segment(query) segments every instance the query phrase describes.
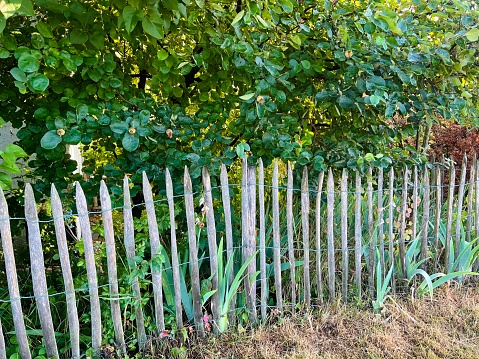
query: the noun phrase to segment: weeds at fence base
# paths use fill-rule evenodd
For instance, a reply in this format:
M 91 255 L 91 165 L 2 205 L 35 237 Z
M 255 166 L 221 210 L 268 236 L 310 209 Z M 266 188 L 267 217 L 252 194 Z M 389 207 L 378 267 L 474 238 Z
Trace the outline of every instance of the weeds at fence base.
M 479 351 L 479 344 L 476 339 L 479 335 L 479 289 L 470 287 L 443 286 L 436 291 L 433 299 L 426 298 L 413 300 L 409 297 L 393 297 L 393 300 L 386 302 L 384 314 L 377 314 L 371 308 L 359 309 L 351 305 L 347 306 L 336 304 L 311 312 L 297 312 L 274 318 L 258 328 L 248 328 L 240 333 L 235 330 L 217 337 L 212 335 L 200 342 L 191 342 L 179 347 L 173 347 L 173 343 L 163 342 L 156 347 L 153 355 L 144 354 L 140 357 L 153 358 L 258 358 L 264 359 L 275 358 L 404 358 L 476 358 Z

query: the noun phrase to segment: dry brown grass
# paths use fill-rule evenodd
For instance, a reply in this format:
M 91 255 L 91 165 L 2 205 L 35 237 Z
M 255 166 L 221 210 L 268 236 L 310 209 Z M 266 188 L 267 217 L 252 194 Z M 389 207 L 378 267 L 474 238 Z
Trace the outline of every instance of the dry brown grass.
M 232 332 L 219 338 L 211 336 L 203 342 L 192 345 L 183 357 L 192 358 L 256 358 L 260 359 L 281 358 L 383 358 L 387 359 L 424 358 L 479 358 L 479 288 L 456 288 L 444 286 L 435 293 L 434 299 L 411 300 L 411 298 L 391 299 L 387 301 L 385 314 L 378 315 L 368 309 L 359 310 L 351 306 L 335 305 L 310 313 L 295 314 L 282 318 L 272 318 L 269 324 L 240 334 Z M 168 353 L 163 351 L 164 357 L 171 357 L 172 353 L 167 349 Z

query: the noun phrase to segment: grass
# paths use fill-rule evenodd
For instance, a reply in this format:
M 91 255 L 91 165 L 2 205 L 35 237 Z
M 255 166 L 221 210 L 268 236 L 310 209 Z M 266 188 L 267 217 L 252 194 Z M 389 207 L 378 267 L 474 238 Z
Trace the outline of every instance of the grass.
M 173 342 L 164 341 L 155 345 L 154 353 L 144 353 L 140 357 L 151 358 L 206 358 L 210 359 L 231 358 L 256 358 L 260 359 L 279 358 L 402 358 L 456 358 L 479 358 L 479 287 L 446 285 L 435 291 L 434 298 L 417 299 L 392 297 L 385 302 L 385 313 L 378 315 L 370 308 L 364 309 L 336 304 L 308 313 L 301 312 L 280 317 L 271 317 L 266 325 L 246 331 L 242 330 L 227 333 L 218 337 L 211 335 L 201 342 L 189 341 L 180 349 Z

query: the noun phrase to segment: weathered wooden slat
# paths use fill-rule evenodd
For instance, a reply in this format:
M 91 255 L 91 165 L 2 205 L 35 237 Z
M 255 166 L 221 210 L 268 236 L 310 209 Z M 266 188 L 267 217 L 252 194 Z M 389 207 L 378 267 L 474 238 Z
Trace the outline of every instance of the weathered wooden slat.
M 117 273 L 116 253 L 112 213 L 112 207 L 109 192 L 103 179 L 100 184 L 100 199 L 102 211 L 102 216 L 106 248 L 110 298 L 111 317 L 112 319 L 115 335 L 116 343 L 123 353 L 126 353 L 126 349 L 122 324 L 120 305 L 119 298 L 119 293 Z
M 436 181 L 435 183 L 436 187 L 435 194 L 435 198 L 436 202 L 435 211 L 434 234 L 433 232 L 434 239 L 433 240 L 434 246 L 436 253 L 439 253 L 439 233 L 441 220 L 442 198 L 442 173 L 441 168 L 438 164 L 435 169 L 435 177 Z
M 344 303 L 347 303 L 348 291 L 349 264 L 348 247 L 348 174 L 346 169 L 343 169 L 341 183 L 341 232 L 342 254 L 342 294 Z
M 473 200 L 474 192 L 475 174 L 475 170 L 477 163 L 476 155 L 474 154 L 473 160 L 469 172 L 468 192 L 467 203 L 467 212 L 466 235 L 466 240 L 470 243 L 472 236 L 472 232 L 473 210 Z
M 252 280 L 256 274 L 256 226 L 256 166 L 247 166 L 247 214 L 247 238 L 245 251 L 246 257 L 243 259 L 246 260 L 252 257 L 253 258 L 248 265 L 247 270 L 247 275 L 245 279 L 247 297 L 247 306 L 249 309 L 248 317 L 250 322 L 254 325 L 257 321 L 256 300 L 256 280 Z
M 445 245 L 445 268 L 447 273 L 449 268 L 450 254 L 450 249 L 452 234 L 453 212 L 454 199 L 455 185 L 455 169 L 454 164 L 451 160 L 450 168 L 449 189 L 448 199 L 447 214 L 446 232 Z M 454 258 L 451 259 L 454 260 Z
M 36 304 L 41 326 L 47 354 L 48 357 L 54 357 L 58 358 L 58 350 L 55 338 L 55 332 L 52 319 L 44 263 L 44 258 L 37 212 L 35 200 L 31 185 L 27 183 L 25 189 L 25 214 L 28 230 L 28 239 L 30 254 L 32 281 Z
M 2 324 L 0 320 L 0 359 L 7 359 L 6 352 L 6 348 Z
M 260 157 L 258 168 L 258 188 L 259 210 L 259 229 L 260 263 L 260 270 L 261 292 L 260 296 L 261 310 L 261 317 L 263 322 L 267 321 L 266 320 L 267 312 L 267 302 L 268 290 L 266 278 L 266 251 L 265 247 L 266 245 L 265 241 L 266 235 L 265 212 L 264 170 L 262 159 Z
M 475 207 L 474 211 L 475 223 L 475 237 L 479 236 L 479 161 L 476 160 L 475 173 L 475 197 L 474 201 Z M 473 270 L 477 272 L 479 268 L 479 261 L 477 258 L 473 266 Z M 475 153 L 475 157 L 476 159 L 476 155 Z
M 272 182 L 272 195 L 273 217 L 273 257 L 274 273 L 276 293 L 276 304 L 280 312 L 284 311 L 283 310 L 282 287 L 281 274 L 281 261 L 280 252 L 281 248 L 280 237 L 279 205 L 279 192 L 278 169 L 278 164 L 275 159 L 274 164 Z
M 183 328 L 183 321 L 182 317 L 183 313 L 181 298 L 180 281 L 179 262 L 178 255 L 176 234 L 175 213 L 173 193 L 173 185 L 170 173 L 167 167 L 165 171 L 166 191 L 168 204 L 170 217 L 171 255 L 172 263 L 173 283 L 175 299 L 175 311 L 176 325 L 179 330 Z
M 136 270 L 136 263 L 134 257 L 136 256 L 133 218 L 128 177 L 126 175 L 123 182 L 124 204 L 124 243 L 129 267 L 132 272 Z M 137 336 L 140 349 L 143 349 L 146 343 L 147 338 L 146 336 L 144 316 L 141 301 L 141 295 L 139 283 L 137 274 L 132 279 L 132 289 L 134 293 L 136 325 L 137 325 Z
M 358 298 L 362 298 L 362 234 L 362 220 L 361 216 L 362 212 L 362 193 L 361 176 L 358 170 L 356 174 L 355 206 L 355 273 Z
M 304 167 L 303 174 L 301 189 L 301 197 L 302 219 L 303 244 L 304 258 L 304 299 L 307 307 L 309 308 L 311 305 L 311 294 L 310 271 L 310 235 L 309 220 L 310 210 L 309 187 L 308 174 L 307 167 Z
M 0 187 L 0 232 L 2 243 L 2 248 L 4 253 L 5 269 L 7 280 L 10 300 L 10 304 L 12 312 L 12 317 L 19 349 L 20 355 L 23 359 L 30 359 L 31 355 L 28 342 L 21 303 L 14 252 L 12 242 L 9 214 L 7 203 L 2 189 Z
M 322 248 L 321 250 L 321 202 L 322 190 L 324 178 L 324 171 L 321 171 L 319 175 L 318 182 L 318 192 L 316 198 L 316 216 L 315 220 L 316 224 L 316 275 L 317 283 L 318 299 L 321 305 L 324 303 L 322 281 L 321 255 Z
M 286 204 L 286 214 L 287 226 L 288 248 L 288 258 L 290 266 L 291 295 L 291 299 L 292 307 L 295 308 L 296 304 L 296 284 L 295 277 L 296 279 L 295 269 L 296 271 L 295 265 L 294 242 L 293 219 L 293 177 L 291 165 L 292 164 L 288 163 L 287 168 L 287 181 Z
M 411 240 L 415 240 L 417 235 L 418 209 L 418 193 L 419 183 L 418 170 L 417 166 L 414 166 L 413 173 L 413 185 L 412 204 L 411 223 L 412 221 L 411 228 Z
M 369 239 L 368 250 L 369 254 L 368 267 L 369 277 L 368 275 L 368 280 L 370 297 L 372 298 L 374 294 L 375 288 L 375 250 L 376 250 L 374 234 L 374 223 L 373 200 L 373 196 L 372 173 L 372 167 L 369 167 L 368 171 L 367 180 L 367 196 L 368 226 L 368 235 Z
M 427 166 L 424 171 L 423 181 L 424 189 L 424 197 L 422 212 L 423 212 L 422 221 L 422 228 L 421 230 L 422 234 L 422 238 L 420 260 L 426 259 L 427 255 L 428 237 L 430 210 L 430 188 L 429 171 Z M 421 268 L 426 269 L 426 263 L 424 262 Z
M 224 212 L 225 224 L 226 249 L 227 251 L 227 261 L 229 261 L 233 255 L 233 241 L 231 213 L 231 207 L 229 187 L 228 175 L 226 167 L 223 163 L 221 169 L 221 174 L 220 179 L 222 194 L 222 200 Z M 233 283 L 234 275 L 232 270 L 229 276 L 229 284 Z M 234 306 L 235 301 L 233 301 Z
M 384 231 L 384 214 L 383 193 L 384 171 L 380 166 L 378 174 L 378 183 L 377 181 L 378 189 L 377 199 L 378 209 L 377 207 L 378 219 L 377 225 L 378 229 L 379 249 L 379 259 L 381 270 L 382 275 L 384 280 L 385 273 L 387 272 L 385 269 L 385 254 Z
M 218 255 L 216 237 L 216 230 L 211 187 L 210 174 L 205 166 L 202 171 L 202 176 L 204 192 L 204 203 L 206 215 L 207 231 L 210 262 L 210 270 L 212 277 L 212 290 L 216 292 L 211 296 L 211 308 L 215 325 L 214 328 L 214 332 L 218 334 L 218 324 L 220 320 L 220 301 L 218 289 Z
M 152 258 L 160 254 L 160 249 L 159 232 L 151 187 L 145 172 L 142 173 L 142 185 L 146 211 L 147 215 L 151 252 Z M 158 333 L 159 334 L 165 330 L 163 306 L 162 279 L 162 272 L 155 267 L 152 271 L 152 277 L 155 311 L 155 317 Z
M 334 179 L 331 167 L 329 169 L 327 185 L 327 228 L 328 250 L 328 276 L 329 298 L 331 302 L 335 300 L 335 259 L 334 236 Z
M 455 248 L 454 252 L 456 257 L 450 259 L 454 260 L 459 256 L 461 240 L 462 232 L 461 234 L 462 221 L 462 217 L 465 188 L 466 178 L 467 158 L 465 153 L 464 155 L 461 170 L 461 174 L 459 186 L 459 190 L 457 203 L 456 216 L 455 239 Z
M 400 266 L 400 271 L 402 278 L 407 278 L 406 267 L 406 250 L 405 243 L 406 221 L 407 204 L 408 194 L 408 189 L 409 171 L 406 165 L 404 169 L 402 190 L 401 213 L 400 233 L 399 242 Z
M 184 185 L 185 207 L 188 231 L 188 235 L 190 270 L 192 293 L 194 316 L 195 325 L 198 333 L 198 337 L 203 338 L 205 335 L 204 324 L 202 312 L 201 293 L 201 284 L 199 274 L 198 251 L 196 237 L 194 204 L 192 182 L 188 169 L 185 165 L 184 174 Z M 228 210 L 230 210 L 229 205 L 229 190 L 228 193 Z M 231 215 L 229 220 L 229 224 L 231 227 Z M 225 219 L 227 211 L 225 207 Z M 228 218 L 225 220 L 228 226 Z M 222 202 L 225 203 L 224 197 Z
M 71 357 L 74 359 L 80 359 L 80 333 L 75 291 L 71 269 L 71 265 L 66 236 L 64 217 L 61 200 L 54 185 L 52 183 L 51 190 L 51 198 L 52 214 L 54 222 L 57 243 L 65 288 L 68 321 L 69 325 L 69 332 L 71 347 Z
M 393 267 L 395 258 L 394 251 L 394 191 L 394 180 L 395 176 L 393 167 L 391 167 L 389 174 L 388 193 L 389 199 L 388 208 L 389 232 L 388 236 L 389 242 L 389 252 L 388 256 L 389 256 L 388 266 L 389 268 Z M 394 294 L 395 292 L 395 278 L 394 274 L 391 278 L 391 287 Z

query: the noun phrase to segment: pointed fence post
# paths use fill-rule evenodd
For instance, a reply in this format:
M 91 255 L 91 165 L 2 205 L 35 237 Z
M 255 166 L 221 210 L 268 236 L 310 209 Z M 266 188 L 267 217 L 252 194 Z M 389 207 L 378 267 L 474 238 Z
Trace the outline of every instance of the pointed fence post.
M 30 359 L 31 355 L 28 342 L 22 308 L 17 275 L 16 266 L 11 233 L 9 213 L 7 203 L 2 189 L 0 187 L 0 232 L 2 244 L 2 248 L 4 253 L 5 269 L 10 299 L 10 304 L 12 312 L 12 317 L 20 353 L 21 359 Z
M 278 169 L 278 164 L 275 159 L 274 164 L 272 182 L 272 195 L 273 217 L 273 256 L 274 274 L 276 293 L 276 304 L 280 312 L 283 312 L 282 287 L 281 274 L 281 260 L 280 253 L 281 249 L 280 234 L 279 207 L 279 192 Z
M 170 218 L 171 247 L 172 266 L 175 303 L 176 323 L 178 331 L 183 328 L 183 319 L 182 321 L 183 312 L 181 300 L 180 280 L 179 267 L 179 262 L 178 255 L 176 234 L 175 213 L 173 193 L 173 186 L 171 176 L 167 167 L 165 172 L 166 186 L 166 191 L 169 210 Z
M 316 229 L 316 269 L 317 283 L 318 299 L 321 306 L 324 302 L 323 293 L 322 280 L 321 245 L 321 202 L 322 190 L 324 178 L 324 171 L 321 171 L 319 175 L 318 182 L 318 192 L 316 198 L 316 211 L 315 215 Z
M 408 194 L 408 188 L 409 172 L 407 166 L 404 168 L 403 179 L 402 194 L 401 209 L 401 213 L 400 234 L 399 243 L 400 265 L 400 272 L 403 279 L 407 278 L 406 267 L 406 252 L 405 241 L 406 221 L 406 217 Z
M 355 268 L 356 282 L 358 294 L 358 298 L 361 299 L 362 297 L 362 221 L 361 217 L 362 211 L 362 194 L 361 175 L 358 170 L 356 173 L 355 212 Z
M 212 191 L 209 172 L 205 166 L 202 171 L 202 176 L 204 192 L 204 203 L 206 210 L 207 233 L 208 237 L 208 243 L 210 258 L 210 270 L 212 277 L 212 290 L 216 292 L 211 296 L 211 308 L 215 325 L 214 330 L 215 333 L 219 333 L 219 328 L 218 324 L 221 319 L 220 312 L 221 313 L 219 292 L 218 267 L 218 252 L 216 238 L 216 230 L 214 213 L 212 195 Z M 223 253 L 219 254 L 223 256 Z
M 463 206 L 464 200 L 464 196 L 466 179 L 467 159 L 466 154 L 464 154 L 461 170 L 461 174 L 459 186 L 458 200 L 457 203 L 456 216 L 455 239 L 455 248 L 454 252 L 455 254 L 455 258 L 451 258 L 452 262 L 458 257 L 460 253 L 462 221 Z
M 301 190 L 301 199 L 302 219 L 303 239 L 304 261 L 304 298 L 308 309 L 311 305 L 311 299 L 310 268 L 310 235 L 309 222 L 310 208 L 309 189 L 308 174 L 307 167 L 304 167 L 303 174 Z
M 342 255 L 342 294 L 344 303 L 347 303 L 348 289 L 349 265 L 348 240 L 348 174 L 346 169 L 343 169 L 341 183 L 341 233 Z
M 101 320 L 101 314 L 98 290 L 98 283 L 95 260 L 94 255 L 94 251 L 89 217 L 86 200 L 85 196 L 80 184 L 76 181 L 75 185 L 76 189 L 76 202 L 84 247 L 85 260 L 87 273 L 90 300 L 91 314 L 92 338 L 92 347 L 95 352 L 98 352 L 101 346 L 102 331 Z
M 198 337 L 204 338 L 205 334 L 203 317 L 202 313 L 201 292 L 201 287 L 199 275 L 198 250 L 196 240 L 193 192 L 191 178 L 187 167 L 185 165 L 184 174 L 184 188 L 185 204 L 188 233 L 189 255 L 193 305 L 195 326 L 197 327 L 198 333 Z
M 109 192 L 103 179 L 100 184 L 100 198 L 102 213 L 102 217 L 104 229 L 104 233 L 106 248 L 109 287 L 110 295 L 110 309 L 115 335 L 116 343 L 122 352 L 122 353 L 126 353 L 126 348 L 122 323 L 119 297 L 119 293 L 117 272 L 116 253 L 114 232 L 111 201 Z
M 421 228 L 422 236 L 422 240 L 420 260 L 424 260 L 427 256 L 428 236 L 429 225 L 430 209 L 430 186 L 429 171 L 427 167 L 425 167 L 423 182 L 424 186 L 424 200 L 423 205 L 422 230 Z M 423 269 L 426 269 L 426 262 L 424 262 L 422 266 Z
M 472 237 L 472 229 L 473 213 L 472 215 L 473 209 L 473 200 L 474 190 L 475 174 L 475 170 L 477 163 L 476 153 L 473 158 L 473 160 L 469 172 L 468 194 L 467 203 L 467 213 L 466 236 L 466 241 L 470 242 Z
M 335 254 L 334 231 L 334 179 L 331 167 L 329 168 L 327 186 L 327 230 L 328 252 L 328 277 L 329 297 L 329 301 L 333 302 L 335 298 Z
M 52 183 L 51 190 L 51 198 L 52 214 L 54 222 L 56 236 L 65 288 L 68 321 L 69 325 L 71 349 L 71 354 L 73 359 L 80 359 L 80 334 L 78 314 L 77 310 L 75 290 L 72 276 L 70 259 L 66 237 L 64 215 L 60 198 L 54 185 Z
M 445 269 L 446 273 L 449 272 L 450 260 L 454 261 L 454 258 L 450 258 L 450 249 L 452 234 L 453 212 L 454 199 L 455 185 L 455 169 L 454 164 L 451 160 L 450 168 L 449 189 L 447 211 L 446 236 L 445 241 Z
M 393 267 L 394 263 L 394 213 L 394 168 L 390 166 L 389 178 L 388 187 L 389 185 L 388 191 L 389 201 L 388 205 L 389 235 L 388 233 L 389 241 L 389 259 L 388 264 L 389 268 Z M 394 294 L 396 289 L 395 277 L 394 274 L 391 278 L 391 287 Z
M 125 175 L 123 183 L 124 203 L 124 243 L 129 267 L 131 272 L 134 272 L 136 268 L 135 255 L 136 257 L 134 230 L 134 224 L 132 212 L 130 193 L 128 177 Z M 147 340 L 145 326 L 144 316 L 142 307 L 140 287 L 137 274 L 132 278 L 132 289 L 134 293 L 134 300 L 136 304 L 133 307 L 135 308 L 135 312 L 137 328 L 137 335 L 140 349 L 144 349 Z
M 294 243 L 293 204 L 293 177 L 291 165 L 288 161 L 287 170 L 287 181 L 286 204 L 287 235 L 288 241 L 288 258 L 290 266 L 291 295 L 291 300 L 292 308 L 294 309 L 296 305 L 296 269 L 295 264 Z
M 2 325 L 1 320 L 0 322 L 0 359 L 7 359 L 6 352 L 5 340 L 4 337 Z
M 36 205 L 32 187 L 28 182 L 25 188 L 25 215 L 28 228 L 28 239 L 30 252 L 31 268 L 33 288 L 38 313 L 42 330 L 47 356 L 58 358 L 58 350 L 55 337 L 55 332 L 52 319 L 45 271 L 43 250 L 41 240 L 39 224 Z
M 378 216 L 378 226 L 379 248 L 379 258 L 382 276 L 384 277 L 387 272 L 385 268 L 385 253 L 384 230 L 384 214 L 383 191 L 384 169 L 380 166 L 378 174 L 378 195 L 377 200 L 378 206 L 377 210 Z
M 368 276 L 369 289 L 370 297 L 373 298 L 375 289 L 374 282 L 376 265 L 375 267 L 376 243 L 374 233 L 374 223 L 373 200 L 372 172 L 372 167 L 369 167 L 368 171 L 367 180 L 367 194 L 368 228 L 368 232 L 369 242 L 368 249 L 369 255 L 368 266 L 369 278 Z
M 259 209 L 259 235 L 260 257 L 260 270 L 261 292 L 260 303 L 261 301 L 261 317 L 263 322 L 267 321 L 266 320 L 267 312 L 267 297 L 268 293 L 266 274 L 266 247 L 265 240 L 266 236 L 265 213 L 265 202 L 264 179 L 264 169 L 262 160 L 260 157 L 259 161 L 258 174 L 258 187 Z
M 158 226 L 151 187 L 145 172 L 142 173 L 142 184 L 148 223 L 150 241 L 151 253 L 152 258 L 160 254 L 160 246 Z M 163 306 L 162 279 L 162 272 L 155 267 L 152 271 L 153 290 L 155 307 L 155 318 L 158 334 L 161 334 L 165 329 Z

